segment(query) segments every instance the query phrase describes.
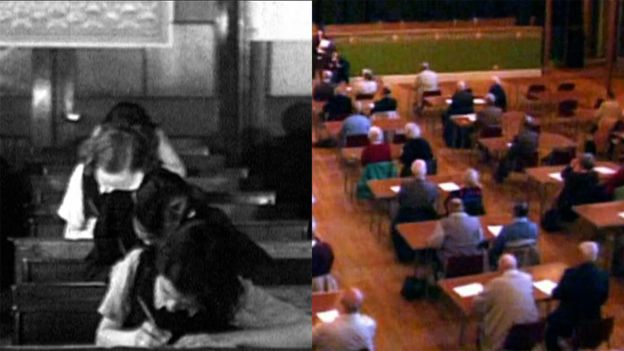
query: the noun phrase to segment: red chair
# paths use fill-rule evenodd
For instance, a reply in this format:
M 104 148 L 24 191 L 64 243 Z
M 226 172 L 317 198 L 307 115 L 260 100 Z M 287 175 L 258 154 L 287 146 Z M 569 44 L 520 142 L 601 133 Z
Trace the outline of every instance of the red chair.
M 541 84 L 533 84 L 528 87 L 526 98 L 530 100 L 538 100 L 539 96 L 538 95 L 547 91 L 547 89 L 545 85 Z
M 373 100 L 375 94 L 358 94 L 355 96 L 355 100 Z
M 578 107 L 578 101 L 576 100 L 571 99 L 567 99 L 562 101 L 558 104 L 558 117 L 573 117 L 575 114 L 576 110 Z
M 502 127 L 500 126 L 486 126 L 481 129 L 479 136 L 479 138 L 488 138 L 501 137 L 503 134 Z
M 368 145 L 369 144 L 369 140 L 368 135 L 364 134 L 358 134 L 356 135 L 352 135 L 346 136 L 345 148 L 346 147 L 363 147 Z
M 547 163 L 550 165 L 567 165 L 575 158 L 576 154 L 576 147 L 570 147 L 566 148 L 554 148 L 549 158 Z
M 424 97 L 437 96 L 441 96 L 442 94 L 441 90 L 434 90 L 430 91 L 424 91 L 422 96 Z

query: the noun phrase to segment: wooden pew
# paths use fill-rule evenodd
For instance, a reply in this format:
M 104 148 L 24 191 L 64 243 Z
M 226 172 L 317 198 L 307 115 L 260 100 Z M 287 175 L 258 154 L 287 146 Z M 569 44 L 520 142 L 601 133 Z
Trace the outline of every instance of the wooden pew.
M 14 285 L 13 290 L 14 329 L 13 344 L 86 344 L 93 343 L 96 329 L 101 316 L 96 312 L 106 291 L 106 285 L 102 282 L 76 282 L 72 283 L 38 284 L 34 283 Z M 265 287 L 271 294 L 300 308 L 305 311 L 311 312 L 311 294 L 309 285 L 280 285 L 282 286 Z
M 58 238 L 12 238 L 15 248 L 15 276 L 17 284 L 28 282 L 75 281 L 82 280 L 84 268 L 84 260 L 93 247 L 93 242 L 89 240 L 66 240 Z M 309 284 L 311 277 L 311 246 L 309 241 L 281 242 L 275 241 L 257 242 L 275 261 L 271 267 L 258 267 L 255 275 L 251 277 L 256 283 L 264 285 L 295 284 Z

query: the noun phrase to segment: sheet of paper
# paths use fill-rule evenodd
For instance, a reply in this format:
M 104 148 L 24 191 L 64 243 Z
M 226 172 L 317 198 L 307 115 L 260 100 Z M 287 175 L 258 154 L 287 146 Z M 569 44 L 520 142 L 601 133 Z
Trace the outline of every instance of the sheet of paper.
M 475 98 L 473 102 L 475 103 L 473 104 L 485 104 L 485 100 L 482 98 Z
M 446 104 L 450 105 L 452 103 L 452 99 L 448 98 L 446 99 L 445 100 Z
M 444 182 L 446 183 L 442 183 L 438 184 L 439 187 L 446 192 L 450 192 L 455 191 L 460 189 L 460 188 L 456 183 L 452 182 Z
M 502 225 L 490 225 L 486 227 L 488 228 L 488 230 L 496 237 L 499 235 L 503 227 Z
M 393 191 L 395 193 L 399 193 L 401 187 L 399 186 L 392 186 L 390 187 L 391 191 Z
M 556 172 L 557 173 L 551 173 L 548 175 L 549 177 L 561 182 L 563 181 L 563 178 L 562 178 L 560 173 Z
M 479 283 L 472 283 L 466 285 L 455 287 L 453 290 L 461 297 L 469 297 L 477 295 L 483 291 L 483 285 Z
M 511 141 L 510 143 L 509 141 L 506 145 L 508 146 L 506 147 L 511 147 L 512 145 Z
M 317 313 L 317 317 L 324 323 L 329 323 L 335 320 L 339 315 L 339 311 L 335 309 L 327 311 Z
M 556 283 L 550 280 L 546 279 L 544 280 L 537 281 L 533 283 L 533 286 L 537 289 L 548 295 L 551 295 L 553 290 L 557 285 Z
M 612 169 L 607 167 L 600 166 L 598 167 L 594 167 L 594 170 L 598 173 L 606 175 L 608 175 L 616 173 L 616 171 Z
M 624 212 L 620 212 L 619 214 L 618 212 L 618 216 L 622 218 L 624 218 Z

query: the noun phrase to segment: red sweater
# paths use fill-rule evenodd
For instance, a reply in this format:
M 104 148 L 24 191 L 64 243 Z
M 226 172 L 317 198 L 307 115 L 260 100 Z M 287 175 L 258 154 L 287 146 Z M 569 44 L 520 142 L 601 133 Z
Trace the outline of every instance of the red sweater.
M 613 195 L 615 188 L 622 186 L 624 186 L 624 167 L 621 167 L 618 171 L 605 181 L 604 185 L 606 190 L 609 195 Z
M 383 162 L 392 160 L 391 155 L 391 147 L 387 144 L 383 143 L 381 144 L 371 144 L 365 147 L 362 153 L 361 161 L 363 167 L 370 163 Z

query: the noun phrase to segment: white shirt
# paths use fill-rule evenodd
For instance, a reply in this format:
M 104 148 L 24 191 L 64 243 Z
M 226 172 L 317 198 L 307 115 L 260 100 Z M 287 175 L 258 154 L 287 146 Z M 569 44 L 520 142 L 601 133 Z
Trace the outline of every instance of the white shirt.
M 313 329 L 313 343 L 317 348 L 318 351 L 343 351 L 358 350 L 366 348 L 371 351 L 374 351 L 374 338 L 376 330 L 376 322 L 371 318 L 365 315 L 358 313 L 342 314 L 330 323 L 323 323 L 316 325 Z
M 376 81 L 372 80 L 358 79 L 354 84 L 354 89 L 356 96 L 357 94 L 368 95 L 372 95 L 376 93 L 378 89 L 378 86 Z
M 417 77 L 415 86 L 417 90 L 421 95 L 425 91 L 433 91 L 439 89 L 438 84 L 438 79 L 437 75 L 434 71 L 430 70 L 423 70 Z

